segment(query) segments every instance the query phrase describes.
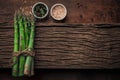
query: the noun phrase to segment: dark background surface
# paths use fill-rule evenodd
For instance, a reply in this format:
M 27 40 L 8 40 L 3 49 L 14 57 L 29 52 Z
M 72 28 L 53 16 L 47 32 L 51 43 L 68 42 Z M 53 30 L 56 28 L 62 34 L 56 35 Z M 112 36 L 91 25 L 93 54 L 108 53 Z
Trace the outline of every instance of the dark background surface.
M 80 70 L 76 69 L 35 69 L 35 75 L 32 77 L 23 77 L 15 78 L 11 76 L 11 69 L 0 69 L 0 80 L 120 80 L 120 70 L 118 69 L 111 70 L 105 69 L 106 70 L 96 69 L 98 70 L 92 69 L 91 70 L 85 69 L 84 70 L 82 69 L 83 70 L 78 69 Z

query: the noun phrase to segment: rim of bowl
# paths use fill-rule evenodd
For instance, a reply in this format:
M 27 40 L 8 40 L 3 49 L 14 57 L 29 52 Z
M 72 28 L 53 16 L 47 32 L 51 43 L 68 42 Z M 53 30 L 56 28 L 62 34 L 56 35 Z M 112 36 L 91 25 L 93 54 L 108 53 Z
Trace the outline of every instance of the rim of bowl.
M 32 12 L 35 18 L 41 19 L 45 18 L 48 14 L 49 10 L 48 6 L 44 3 L 42 2 L 38 2 L 34 4 L 32 8 Z M 34 11 L 34 9 L 38 4 L 42 4 L 46 7 L 47 11 L 45 15 L 41 17 L 37 16 Z
M 66 17 L 67 13 L 67 9 L 66 8 L 63 4 L 59 3 L 54 4 L 51 8 L 50 13 L 53 19 L 58 20 L 62 20 Z M 54 7 L 59 6 L 59 5 L 63 7 L 65 9 L 65 13 L 64 17 L 63 17 L 59 19 L 54 17 L 52 13 Z

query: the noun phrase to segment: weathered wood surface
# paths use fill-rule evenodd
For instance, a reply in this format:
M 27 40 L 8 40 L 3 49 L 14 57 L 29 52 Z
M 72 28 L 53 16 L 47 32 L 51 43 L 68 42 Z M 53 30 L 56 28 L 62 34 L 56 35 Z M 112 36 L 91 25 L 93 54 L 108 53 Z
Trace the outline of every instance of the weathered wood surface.
M 119 68 L 120 66 L 120 61 L 119 63 L 120 55 L 120 29 L 119 27 L 113 28 L 115 27 L 107 28 L 94 28 L 94 24 L 93 27 L 88 25 L 87 26 L 83 25 L 85 26 L 76 26 L 78 27 L 72 26 L 62 27 L 56 26 L 57 27 L 51 26 L 46 27 L 44 26 L 36 26 L 35 46 L 36 57 L 35 58 L 35 67 L 38 68 Z M 13 28 L 6 28 L 2 27 L 0 30 L 0 59 L 1 67 L 10 67 L 9 62 L 12 55 L 13 45 Z
M 63 24 L 58 23 L 54 23 L 50 16 L 48 18 L 46 21 L 42 22 L 42 24 L 38 21 L 36 24 L 36 28 L 35 47 L 36 56 L 35 59 L 35 67 L 38 68 L 119 68 L 120 66 L 120 27 L 119 23 L 120 19 L 119 13 L 120 6 L 119 8 L 120 3 L 119 0 L 108 0 L 110 1 L 102 0 L 68 0 L 56 0 L 40 0 L 44 2 L 50 7 L 55 3 L 58 2 L 65 4 L 68 10 L 68 15 L 66 19 Z M 0 53 L 0 67 L 3 68 L 10 68 L 9 62 L 10 62 L 12 56 L 13 46 L 13 15 L 15 11 L 21 7 L 31 6 L 32 5 L 37 2 L 39 1 L 37 0 L 10 0 L 8 1 L 0 0 Z M 104 24 L 110 23 L 115 25 L 101 25 L 101 23 Z M 82 25 L 76 25 L 79 24 L 82 23 Z M 94 24 L 98 24 L 99 25 L 94 25 Z
M 44 2 L 48 5 L 49 9 L 50 9 L 53 4 L 58 3 L 62 3 L 67 7 L 68 13 L 66 20 L 63 22 L 70 23 L 119 23 L 120 21 L 120 0 L 7 0 L 9 1 L 0 0 L 0 23 L 5 23 L 9 25 L 12 23 L 13 19 L 13 15 L 15 11 L 16 10 L 20 8 L 21 7 L 31 6 L 35 3 L 39 1 L 43 1 Z M 51 17 L 50 18 L 50 14 L 48 18 L 45 22 L 42 23 L 53 23 L 53 21 Z

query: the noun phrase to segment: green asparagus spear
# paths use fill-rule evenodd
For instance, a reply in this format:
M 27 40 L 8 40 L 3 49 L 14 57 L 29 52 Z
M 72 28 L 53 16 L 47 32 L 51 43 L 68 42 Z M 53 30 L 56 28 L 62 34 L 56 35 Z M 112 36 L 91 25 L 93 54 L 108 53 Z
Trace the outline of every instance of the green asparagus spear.
M 25 43 L 26 49 L 28 46 L 29 36 L 28 31 L 28 27 L 27 23 L 28 23 L 26 16 L 24 16 L 24 22 L 23 20 L 24 25 L 25 35 Z
M 14 52 L 18 52 L 19 50 L 19 34 L 18 30 L 19 26 L 18 25 L 18 20 L 17 22 L 18 19 L 17 18 L 18 16 L 16 12 L 15 11 L 14 20 Z M 13 61 L 15 64 L 13 66 L 12 71 L 12 75 L 16 77 L 18 76 L 18 57 L 13 57 Z
M 32 67 L 33 63 L 32 65 L 33 60 L 33 57 L 31 56 L 27 56 L 25 66 L 24 74 L 29 75 L 30 77 L 31 73 L 31 68 L 34 68 Z M 31 30 L 29 43 L 28 47 L 28 51 L 31 51 L 29 52 L 33 51 L 34 37 L 34 33 L 35 35 L 34 31 L 35 27 L 33 19 L 31 22 Z
M 25 50 L 26 46 L 25 45 L 25 35 L 24 37 L 25 34 L 23 22 L 23 15 L 21 14 L 19 18 L 19 26 L 20 30 L 19 28 L 20 32 L 19 30 L 20 34 L 20 49 L 21 51 Z M 25 56 L 21 55 L 20 57 L 19 68 L 19 76 L 23 76 L 24 74 L 24 70 L 25 60 Z

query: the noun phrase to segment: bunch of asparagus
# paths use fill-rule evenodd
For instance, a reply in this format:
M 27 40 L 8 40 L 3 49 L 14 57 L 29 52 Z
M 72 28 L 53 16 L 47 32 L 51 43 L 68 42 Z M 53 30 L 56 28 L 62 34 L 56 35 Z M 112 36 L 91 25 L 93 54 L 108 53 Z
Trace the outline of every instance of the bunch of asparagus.
M 34 37 L 34 28 L 35 30 L 34 20 L 32 16 L 28 16 L 24 15 L 20 10 L 18 11 L 16 11 L 14 17 L 14 43 L 13 62 L 14 63 L 12 69 L 12 75 L 17 77 L 18 76 L 22 76 L 26 75 L 30 76 L 34 75 L 34 56 L 29 55 L 32 54 L 33 54 Z M 30 54 L 25 55 L 23 54 L 28 53 Z

